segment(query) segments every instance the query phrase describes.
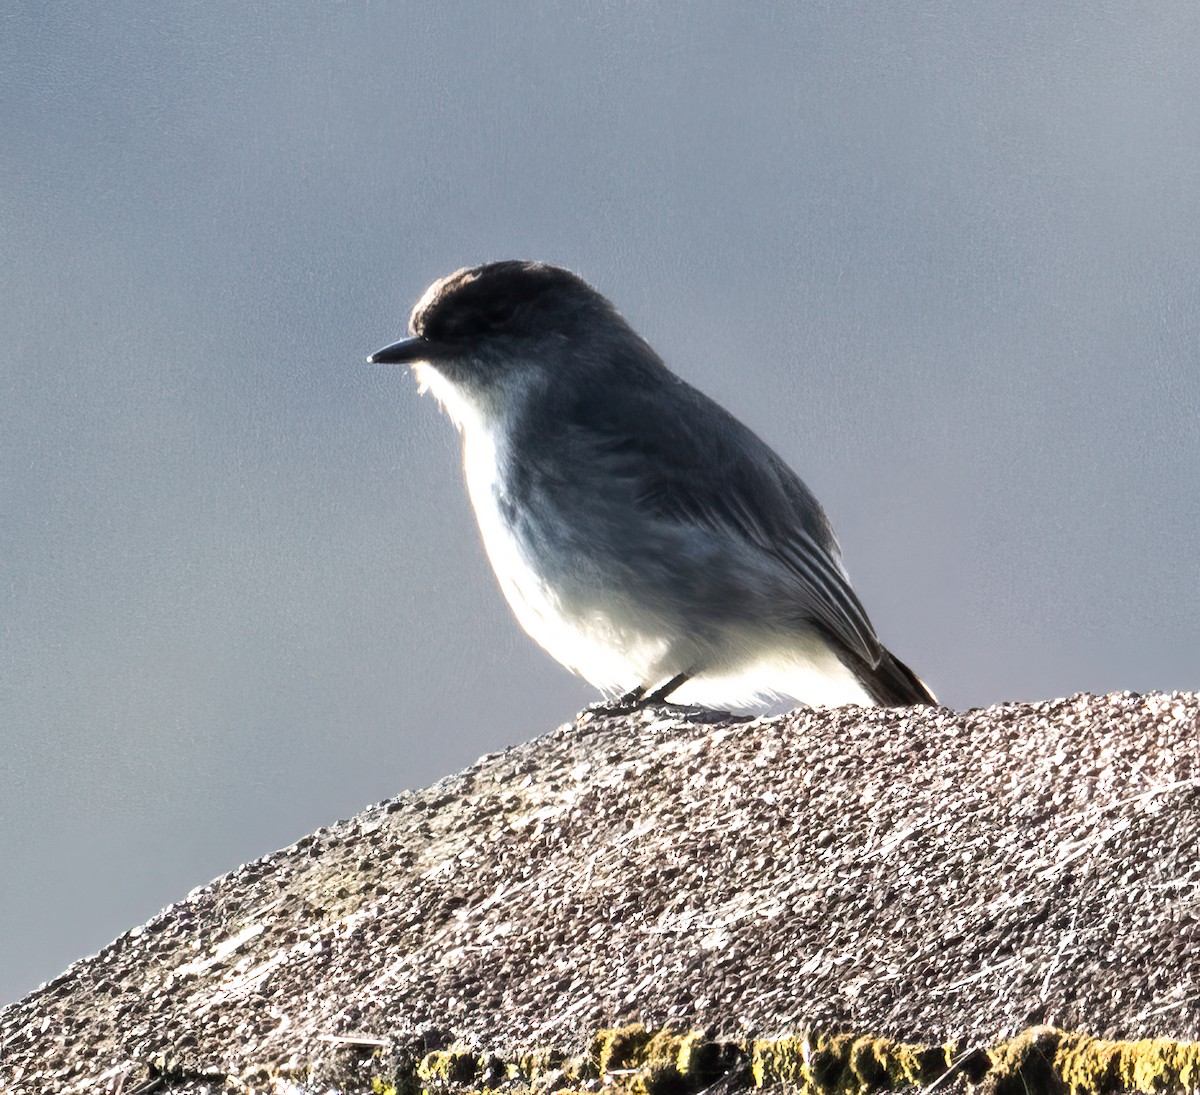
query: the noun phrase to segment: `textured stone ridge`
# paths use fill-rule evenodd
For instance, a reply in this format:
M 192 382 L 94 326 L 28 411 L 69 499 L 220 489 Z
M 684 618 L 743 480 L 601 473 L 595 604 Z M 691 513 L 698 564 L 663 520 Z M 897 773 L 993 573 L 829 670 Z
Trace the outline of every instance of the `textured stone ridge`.
M 1196 1087 L 1194 1052 L 1200 1021 L 1200 697 L 1194 694 L 1088 697 L 959 713 L 943 709 L 802 711 L 775 720 L 698 724 L 654 713 L 613 719 L 586 715 L 543 738 L 490 757 L 422 792 L 403 794 L 212 882 L 0 1014 L 0 1092 L 258 1089 L 295 1080 L 311 1091 L 461 1082 L 477 1087 L 509 1083 L 508 1063 L 541 1062 L 542 1087 L 601 1084 L 601 1071 L 571 1079 L 562 1064 L 589 1052 L 600 1030 L 639 1024 L 668 1040 L 696 1030 L 695 1061 L 725 1060 L 728 1088 L 760 1079 L 848 1092 L 912 1079 L 881 1046 L 950 1072 L 947 1045 L 966 1061 L 939 1088 L 1014 1075 L 1033 1090 L 1157 1090 Z M 609 1079 L 641 1089 L 690 1086 L 680 1044 L 671 1070 L 609 1069 Z

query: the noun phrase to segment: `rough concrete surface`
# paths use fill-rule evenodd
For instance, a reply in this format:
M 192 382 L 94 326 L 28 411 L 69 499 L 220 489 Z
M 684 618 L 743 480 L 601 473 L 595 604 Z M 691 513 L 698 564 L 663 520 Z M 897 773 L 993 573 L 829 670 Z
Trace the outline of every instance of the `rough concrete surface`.
M 490 1087 L 522 1079 L 550 1088 L 638 1076 L 645 1091 L 697 1089 L 722 1072 L 728 1085 L 777 1081 L 850 1090 L 930 1080 L 988 1046 L 993 1057 L 946 1079 L 977 1081 L 1024 1037 L 1047 1060 L 1046 1038 L 1149 1039 L 1176 1064 L 1145 1072 L 1147 1088 L 1200 1086 L 1188 1056 L 1200 1034 L 1200 695 L 1122 694 L 956 712 L 944 709 L 798 711 L 772 720 L 701 723 L 664 710 L 610 718 L 588 713 L 544 737 L 483 759 L 423 791 L 403 794 L 215 880 L 0 1013 L 0 1090 L 7 1092 L 122 1092 L 228 1090 L 325 1090 L 451 1083 Z M 654 1086 L 602 1031 L 631 1023 L 662 1031 L 704 1039 L 708 1079 Z M 879 1063 L 820 1084 L 821 1039 L 840 1034 L 945 1048 L 922 1074 Z M 842 1059 L 866 1058 L 868 1043 L 842 1041 Z M 1108 1089 L 1138 1087 L 1132 1079 L 1110 1066 Z M 796 1045 L 796 1075 L 773 1047 Z M 634 1026 L 621 1037 L 647 1043 Z

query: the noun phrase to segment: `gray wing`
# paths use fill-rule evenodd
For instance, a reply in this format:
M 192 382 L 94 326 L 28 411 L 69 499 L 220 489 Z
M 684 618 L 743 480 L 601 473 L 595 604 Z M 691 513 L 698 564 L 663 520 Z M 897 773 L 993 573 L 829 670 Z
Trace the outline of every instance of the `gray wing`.
M 582 393 L 565 414 L 573 441 L 589 449 L 615 473 L 634 480 L 638 502 L 663 520 L 700 523 L 737 536 L 783 564 L 794 579 L 792 608 L 873 667 L 879 664 L 883 651 L 869 620 L 842 568 L 837 543 L 822 508 L 801 480 L 760 438 L 712 400 L 669 373 L 667 386 L 654 390 L 633 384 L 618 402 L 610 393 Z M 722 472 L 719 478 L 705 470 L 716 466 Z M 664 404 L 675 412 L 662 414 Z

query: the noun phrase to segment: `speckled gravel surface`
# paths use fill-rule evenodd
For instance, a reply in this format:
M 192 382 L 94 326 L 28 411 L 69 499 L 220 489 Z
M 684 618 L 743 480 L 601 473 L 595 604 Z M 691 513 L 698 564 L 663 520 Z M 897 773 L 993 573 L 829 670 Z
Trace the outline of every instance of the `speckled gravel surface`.
M 598 1027 L 630 1021 L 710 1028 L 724 1036 L 781 1034 L 811 1025 L 936 1043 L 960 1036 L 983 1042 L 1041 1022 L 1112 1038 L 1200 1038 L 1200 695 L 1094 696 L 960 713 L 942 709 L 813 711 L 757 722 L 697 725 L 649 715 L 582 721 L 480 762 L 422 792 L 403 794 L 201 888 L 0 1014 L 0 1091 L 134 1091 L 155 1065 L 189 1075 L 244 1076 L 261 1067 L 298 1071 L 335 1051 L 340 1036 L 377 1039 L 394 1051 L 442 1046 L 454 1039 L 501 1051 L 538 1045 L 574 1050 Z

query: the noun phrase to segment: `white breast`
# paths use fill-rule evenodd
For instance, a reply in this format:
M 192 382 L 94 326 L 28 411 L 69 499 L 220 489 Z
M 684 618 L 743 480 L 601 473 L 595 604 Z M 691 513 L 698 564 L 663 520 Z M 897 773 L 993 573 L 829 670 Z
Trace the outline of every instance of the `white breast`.
M 608 605 L 602 613 L 591 607 L 591 590 L 576 587 L 560 572 L 558 585 L 550 586 L 502 515 L 503 488 L 498 471 L 502 454 L 497 452 L 496 433 L 484 428 L 464 428 L 464 464 L 469 493 L 487 554 L 506 599 L 524 630 L 555 659 L 605 692 L 619 694 L 643 682 L 665 655 L 668 644 L 664 638 L 648 635 L 632 620 L 620 620 L 618 605 Z
M 524 630 L 556 660 L 603 691 L 614 695 L 644 682 L 665 655 L 668 643 L 660 637 L 641 634 L 641 628 L 619 625 L 611 613 L 588 612 L 586 591 L 569 588 L 571 583 L 550 586 L 504 518 L 500 505 L 504 497 L 501 467 L 506 455 L 498 448 L 507 432 L 503 423 L 427 364 L 415 366 L 422 391 L 430 390 L 458 427 L 463 437 L 465 479 L 488 558 L 511 609 Z

